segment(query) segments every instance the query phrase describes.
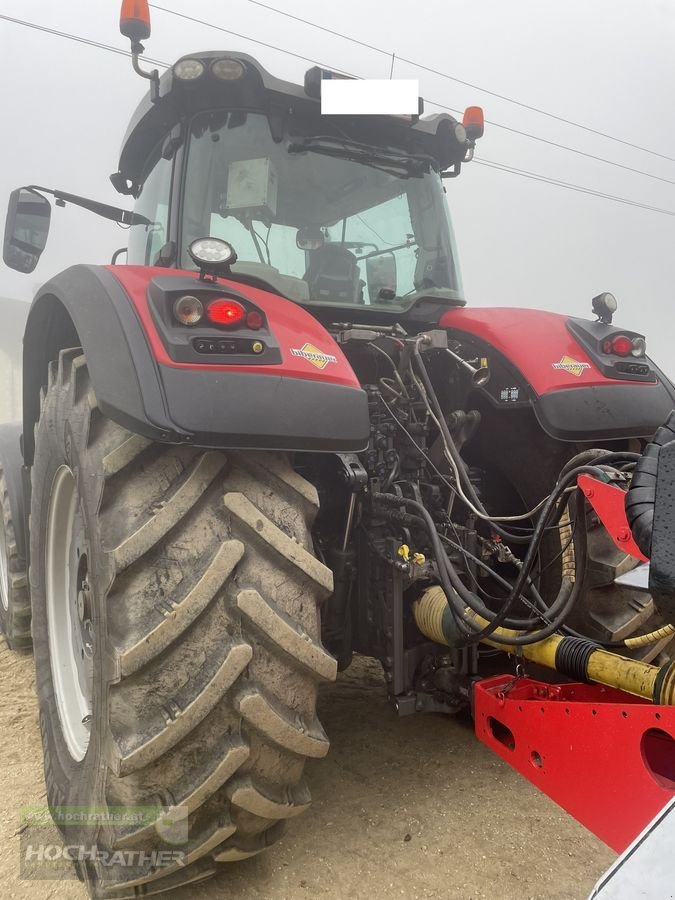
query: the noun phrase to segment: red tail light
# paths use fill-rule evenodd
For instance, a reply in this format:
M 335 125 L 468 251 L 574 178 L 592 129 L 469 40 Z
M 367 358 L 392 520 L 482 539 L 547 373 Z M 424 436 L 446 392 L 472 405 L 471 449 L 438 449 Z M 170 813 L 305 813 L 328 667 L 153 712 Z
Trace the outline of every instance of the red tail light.
M 250 329 L 256 330 L 260 329 L 263 325 L 264 321 L 262 314 L 256 310 L 252 310 L 248 312 L 246 319 L 247 325 Z
M 626 336 L 622 335 L 619 335 L 612 340 L 611 346 L 613 354 L 620 356 L 628 356 L 632 353 L 633 345 L 632 340 Z
M 245 318 L 246 312 L 243 306 L 235 300 L 222 299 L 211 302 L 207 309 L 207 318 L 215 324 L 228 326 L 238 324 Z
M 644 338 L 640 336 L 632 337 L 625 335 L 617 335 L 612 338 L 608 338 L 603 342 L 602 347 L 603 352 L 607 354 L 611 354 L 623 357 L 631 356 L 638 357 L 644 356 L 646 351 L 646 343 Z

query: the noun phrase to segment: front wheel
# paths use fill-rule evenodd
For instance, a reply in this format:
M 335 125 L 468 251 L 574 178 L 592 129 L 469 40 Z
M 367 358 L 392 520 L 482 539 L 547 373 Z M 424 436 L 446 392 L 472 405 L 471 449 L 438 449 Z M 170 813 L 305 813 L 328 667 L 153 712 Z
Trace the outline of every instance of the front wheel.
M 62 809 L 75 807 L 94 812 L 81 823 L 67 826 L 68 843 L 95 846 L 102 857 L 77 863 L 93 896 L 132 897 L 190 883 L 214 873 L 215 864 L 258 854 L 281 834 L 285 821 L 306 809 L 311 798 L 302 777 L 306 757 L 324 757 L 329 743 L 314 712 L 319 681 L 335 679 L 336 661 L 321 647 L 318 605 L 332 590 L 332 574 L 313 556 L 310 529 L 319 504 L 315 489 L 295 472 L 284 455 L 272 453 L 231 454 L 155 444 L 112 423 L 98 410 L 81 350 L 61 352 L 42 402 L 32 476 L 31 579 L 35 654 L 48 802 L 58 825 Z M 121 816 L 100 816 L 107 810 L 122 810 Z M 152 851 L 175 851 L 162 858 Z

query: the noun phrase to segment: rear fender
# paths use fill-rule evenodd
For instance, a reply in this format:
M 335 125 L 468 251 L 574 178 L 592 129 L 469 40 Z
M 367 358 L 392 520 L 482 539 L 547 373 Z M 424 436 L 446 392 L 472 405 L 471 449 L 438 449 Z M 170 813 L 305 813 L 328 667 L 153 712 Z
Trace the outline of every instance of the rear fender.
M 654 364 L 649 361 L 653 375 L 649 381 L 609 378 L 599 367 L 568 326 L 571 320 L 567 316 L 538 310 L 506 308 L 483 309 L 451 309 L 441 317 L 440 325 L 469 352 L 487 358 L 491 373 L 490 381 L 482 393 L 497 410 L 531 407 L 541 428 L 556 440 L 580 442 L 650 437 L 675 405 L 675 392 L 671 384 Z
M 39 414 L 39 391 L 46 382 L 48 364 L 64 347 L 83 346 L 98 404 L 106 416 L 135 432 L 157 441 L 235 448 L 338 452 L 361 451 L 368 442 L 369 426 L 366 397 L 343 354 L 323 327 L 300 307 L 273 294 L 237 284 L 221 287 L 236 289 L 262 307 L 279 345 L 282 361 L 272 365 L 219 365 L 179 363 L 169 358 L 147 304 L 150 285 L 159 280 L 194 289 L 198 283 L 194 273 L 138 267 L 74 266 L 52 279 L 39 292 L 29 313 L 24 341 L 24 425 L 26 462 L 31 463 L 33 451 L 33 426 Z M 312 355 L 314 350 L 302 352 L 306 344 L 317 349 L 327 362 Z

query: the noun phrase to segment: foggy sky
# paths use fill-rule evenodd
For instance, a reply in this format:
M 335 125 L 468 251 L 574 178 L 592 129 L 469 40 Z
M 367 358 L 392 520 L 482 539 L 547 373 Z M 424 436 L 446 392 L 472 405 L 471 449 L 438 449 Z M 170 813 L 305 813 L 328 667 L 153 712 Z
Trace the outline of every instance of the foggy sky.
M 675 158 L 675 4 L 670 0 L 508 0 L 422 0 L 414 5 L 402 0 L 320 2 L 304 0 L 268 0 L 273 5 L 447 73 Z M 470 304 L 541 307 L 574 315 L 588 315 L 592 296 L 606 289 L 617 295 L 620 310 L 614 322 L 646 333 L 649 353 L 673 376 L 671 340 L 675 333 L 675 219 L 469 164 L 459 179 L 445 182 L 455 226 L 467 299 Z M 127 206 L 109 183 L 128 120 L 147 85 L 133 73 L 129 59 L 0 21 L 0 121 L 2 125 L 0 202 L 3 218 L 9 192 L 18 185 L 36 183 Z M 162 4 L 366 77 L 389 77 L 390 58 L 285 19 L 242 0 L 165 0 Z M 675 211 L 675 186 L 624 171 L 489 126 L 476 156 Z M 477 91 L 397 62 L 394 76 L 419 78 L 422 96 L 459 109 L 476 104 L 484 106 L 487 118 L 675 181 L 675 164 L 537 115 Z M 24 277 L 0 264 L 0 294 L 28 300 L 40 283 L 74 262 L 107 263 L 113 251 L 127 242 L 121 228 L 71 207 L 53 210 L 51 239 L 36 272 Z M 153 36 L 147 44 L 148 55 L 170 62 L 191 51 L 217 49 L 249 52 L 276 76 L 300 82 L 309 64 L 281 53 L 153 10 Z M 0 12 L 127 49 L 118 31 L 119 0 L 1 0 Z

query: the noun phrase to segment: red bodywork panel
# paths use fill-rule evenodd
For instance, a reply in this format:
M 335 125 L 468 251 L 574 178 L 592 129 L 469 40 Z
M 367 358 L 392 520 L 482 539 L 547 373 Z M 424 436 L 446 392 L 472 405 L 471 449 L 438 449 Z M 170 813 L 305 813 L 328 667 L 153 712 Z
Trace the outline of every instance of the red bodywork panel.
M 196 274 L 190 271 L 153 267 L 129 266 L 107 266 L 108 270 L 125 290 L 141 322 L 155 359 L 163 365 L 174 368 L 203 369 L 280 376 L 326 382 L 360 388 L 359 383 L 350 365 L 339 346 L 319 322 L 298 305 L 273 293 L 248 285 L 217 279 L 225 291 L 229 289 L 243 294 L 263 310 L 272 332 L 279 343 L 282 356 L 282 364 L 265 366 L 179 363 L 170 358 L 154 324 L 147 297 L 148 284 L 156 277 L 188 277 L 197 282 Z M 293 356 L 291 349 L 300 349 L 307 343 L 336 359 L 321 369 L 303 357 Z
M 439 323 L 441 327 L 466 332 L 490 344 L 515 366 L 538 395 L 579 386 L 613 385 L 626 384 L 625 381 L 607 378 L 596 366 L 566 327 L 568 316 L 551 312 L 521 308 L 457 308 L 444 313 Z M 573 362 L 580 363 L 579 369 L 573 366 Z
M 675 795 L 675 707 L 655 705 L 619 691 L 597 685 L 577 684 L 552 685 L 525 678 L 501 675 L 477 683 L 474 688 L 475 730 L 480 740 L 618 853 L 623 851 Z
M 620 488 L 600 481 L 587 474 L 580 474 L 577 479 L 578 486 L 599 517 L 600 521 L 619 550 L 644 562 L 648 561 L 639 549 L 632 536 L 625 509 L 626 492 Z

